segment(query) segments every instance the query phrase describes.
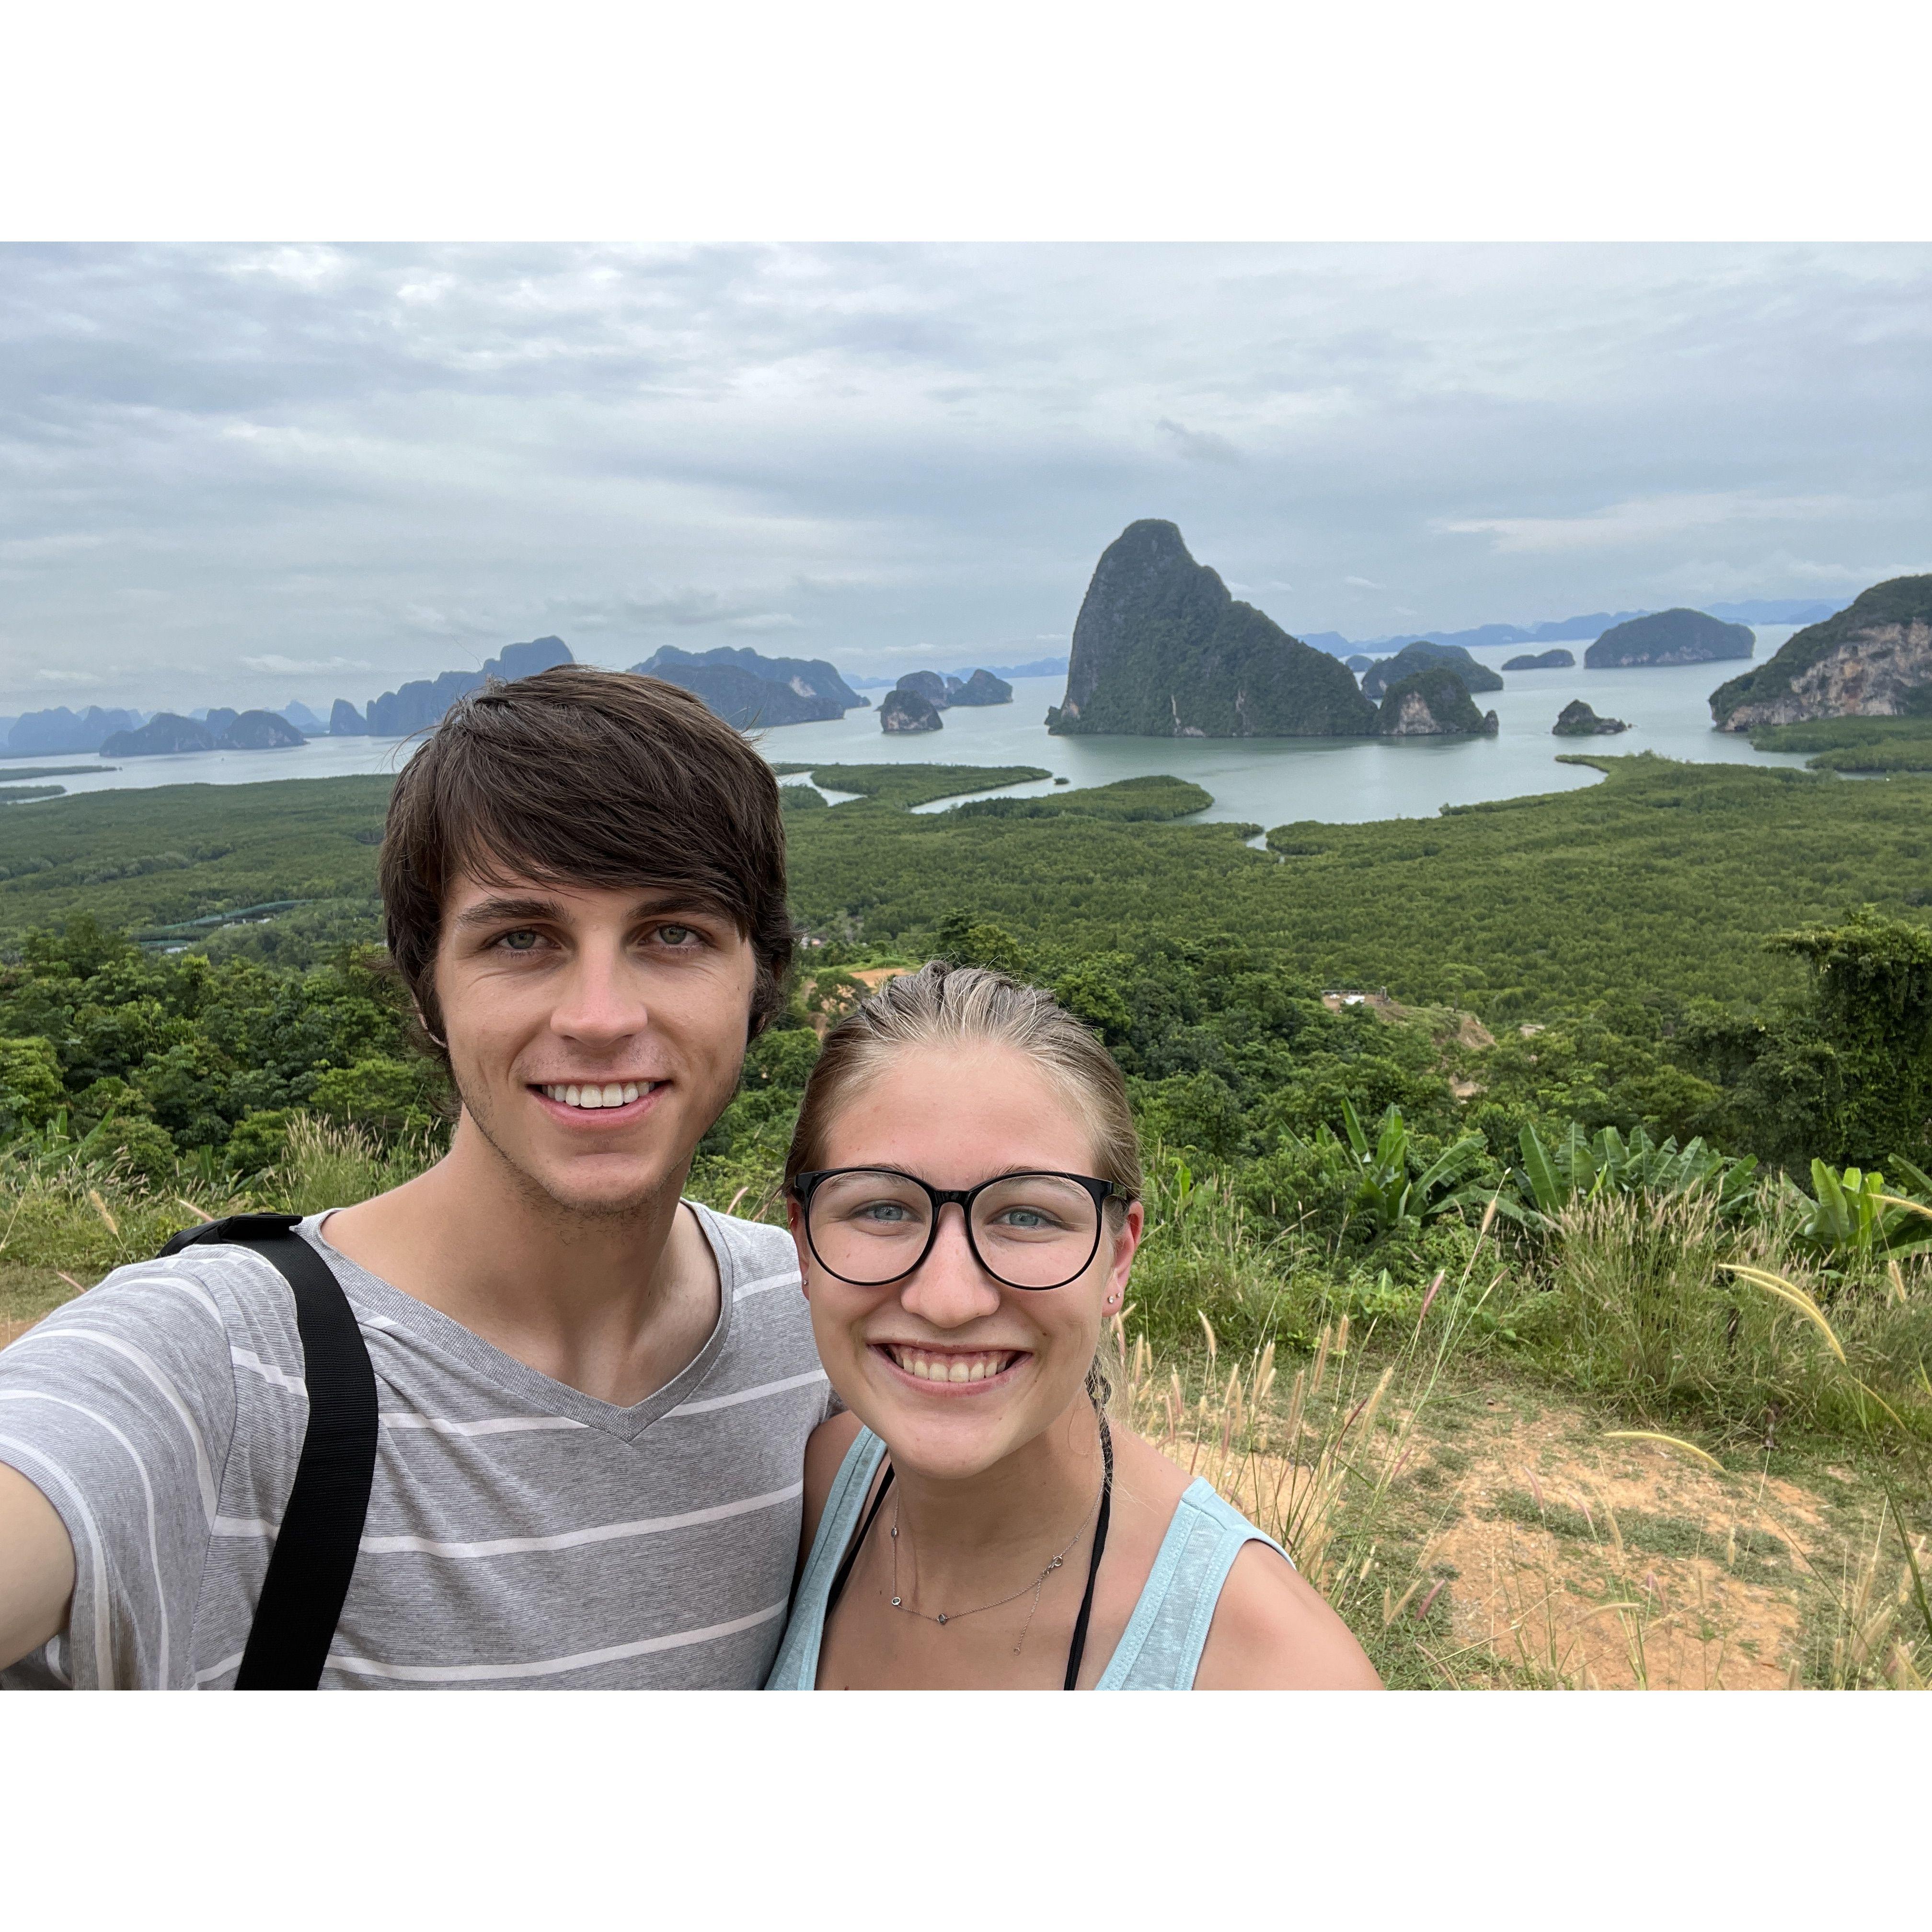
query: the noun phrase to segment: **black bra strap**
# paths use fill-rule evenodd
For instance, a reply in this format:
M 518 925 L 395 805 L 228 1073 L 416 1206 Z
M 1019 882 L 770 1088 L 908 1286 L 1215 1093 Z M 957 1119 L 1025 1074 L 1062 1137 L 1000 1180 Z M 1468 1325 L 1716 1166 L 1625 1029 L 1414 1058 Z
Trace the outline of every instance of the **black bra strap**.
M 1063 1689 L 1076 1690 L 1084 1656 L 1099 1570 L 1108 1534 L 1114 1466 L 1112 1445 L 1106 1416 L 1096 1406 L 1103 1460 L 1103 1486 L 1099 1504 L 1087 1582 L 1070 1644 Z
M 884 1477 L 875 1496 L 836 1574 L 826 1599 L 824 1619 L 828 1621 L 846 1586 L 858 1556 L 877 1517 L 893 1478 L 893 1470 L 888 1460 Z

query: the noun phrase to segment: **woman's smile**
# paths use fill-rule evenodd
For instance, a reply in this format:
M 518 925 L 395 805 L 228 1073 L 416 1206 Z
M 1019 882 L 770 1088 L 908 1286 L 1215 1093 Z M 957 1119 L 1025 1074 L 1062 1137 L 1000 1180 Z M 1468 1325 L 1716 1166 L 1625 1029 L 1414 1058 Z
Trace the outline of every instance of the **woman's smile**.
M 868 1345 L 874 1357 L 885 1364 L 897 1379 L 916 1385 L 921 1394 L 977 1394 L 1010 1386 L 1015 1371 L 1031 1357 L 1028 1351 L 1006 1348 L 968 1348 L 916 1342 L 874 1342 Z

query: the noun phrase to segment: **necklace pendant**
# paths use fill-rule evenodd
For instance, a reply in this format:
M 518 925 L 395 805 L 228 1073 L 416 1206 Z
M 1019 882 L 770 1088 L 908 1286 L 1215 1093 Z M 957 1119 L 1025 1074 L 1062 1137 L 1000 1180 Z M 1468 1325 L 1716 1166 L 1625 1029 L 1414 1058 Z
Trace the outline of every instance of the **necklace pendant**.
M 938 1613 L 936 1620 L 940 1624 L 944 1625 L 948 1622 L 948 1618 L 946 1613 Z
M 1063 1560 L 1061 1557 L 1056 1556 L 1050 1562 L 1047 1567 L 1049 1572 L 1058 1569 L 1062 1566 Z

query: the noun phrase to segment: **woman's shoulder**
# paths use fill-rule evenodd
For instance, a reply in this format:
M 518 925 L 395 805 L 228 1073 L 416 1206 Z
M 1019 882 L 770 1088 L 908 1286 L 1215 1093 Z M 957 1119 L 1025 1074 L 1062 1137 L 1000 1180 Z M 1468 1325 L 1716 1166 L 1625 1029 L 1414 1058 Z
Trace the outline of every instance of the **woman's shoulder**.
M 1240 1550 L 1222 1584 L 1194 1681 L 1195 1689 L 1379 1689 L 1382 1682 L 1356 1638 L 1326 1600 L 1270 1543 L 1251 1540 Z
M 1239 1550 L 1223 1582 L 1193 1682 L 1196 1689 L 1378 1688 L 1381 1682 L 1358 1640 L 1323 1598 L 1268 1540 L 1250 1540 Z M 1144 1438 L 1128 1436 L 1120 1442 L 1124 1458 L 1132 1457 L 1137 1490 L 1160 1516 L 1163 1531 L 1190 1498 L 1196 1479 Z M 1216 1496 L 1211 1514 L 1224 1520 L 1232 1534 L 1247 1522 L 1240 1512 Z
M 806 1446 L 803 1476 L 804 1486 L 801 1549 L 810 1550 L 826 1502 L 843 1462 L 862 1426 L 857 1416 L 846 1410 L 827 1419 L 812 1432 Z

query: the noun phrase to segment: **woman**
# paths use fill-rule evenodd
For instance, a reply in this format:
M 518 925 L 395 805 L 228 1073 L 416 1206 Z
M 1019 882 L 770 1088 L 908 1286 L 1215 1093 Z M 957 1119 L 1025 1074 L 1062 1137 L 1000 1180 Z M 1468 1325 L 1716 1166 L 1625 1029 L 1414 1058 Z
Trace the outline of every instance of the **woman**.
M 1045 994 L 993 973 L 934 964 L 883 986 L 830 1034 L 808 1086 L 786 1166 L 790 1216 L 821 1361 L 848 1412 L 820 1426 L 807 1448 L 805 1555 L 790 1623 L 767 1688 L 1250 1688 L 1376 1686 L 1376 1674 L 1351 1634 L 1274 1544 L 1214 1493 L 1106 1415 L 1099 1351 L 1123 1300 L 1144 1222 L 1137 1143 L 1122 1076 L 1094 1035 Z

